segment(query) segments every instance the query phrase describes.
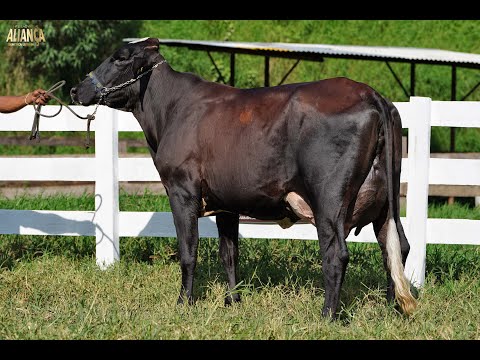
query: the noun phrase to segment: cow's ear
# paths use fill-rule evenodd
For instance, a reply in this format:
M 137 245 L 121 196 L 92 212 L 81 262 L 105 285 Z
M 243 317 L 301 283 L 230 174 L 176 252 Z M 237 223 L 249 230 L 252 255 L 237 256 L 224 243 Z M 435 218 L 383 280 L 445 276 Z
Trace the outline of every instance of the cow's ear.
M 144 47 L 144 50 L 147 51 L 158 51 L 159 47 L 160 46 L 154 45 L 151 45 Z
M 135 75 L 136 76 L 152 67 L 157 62 L 159 53 L 158 51 L 159 47 L 159 43 L 158 39 L 151 38 L 152 42 L 147 40 L 145 45 L 143 49 L 143 56 L 137 56 L 135 57 L 132 65 L 132 69 Z
M 159 50 L 160 41 L 156 38 L 148 38 L 145 42 L 144 50 L 146 51 L 150 50 L 157 51 Z

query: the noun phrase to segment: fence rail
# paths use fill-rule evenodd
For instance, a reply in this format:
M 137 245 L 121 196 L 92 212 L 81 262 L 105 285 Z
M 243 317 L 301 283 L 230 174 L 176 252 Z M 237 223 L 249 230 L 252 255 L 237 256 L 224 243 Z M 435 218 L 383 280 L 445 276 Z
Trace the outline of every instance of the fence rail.
M 95 157 L 61 157 L 55 158 L 23 157 L 0 157 L 0 181 L 95 181 L 95 211 L 0 210 L 0 234 L 87 236 L 95 236 L 97 265 L 104 268 L 120 258 L 119 245 L 120 237 L 137 236 L 175 237 L 176 233 L 171 212 L 133 212 L 119 211 L 119 181 L 158 182 L 160 178 L 150 157 L 122 158 L 118 152 L 118 131 L 142 131 L 137 121 L 131 114 L 100 106 L 91 128 L 95 133 Z M 421 97 L 411 97 L 409 102 L 395 102 L 402 118 L 403 127 L 408 129 L 408 157 L 402 160 L 401 182 L 408 183 L 406 217 L 401 219 L 411 246 L 405 270 L 407 277 L 419 287 L 424 283 L 425 274 L 426 244 L 463 244 L 480 245 L 480 220 L 452 219 L 427 219 L 428 184 L 457 185 L 480 185 L 480 159 L 450 159 L 430 158 L 430 126 L 480 127 L 480 102 L 443 102 Z M 251 223 L 243 221 L 240 225 L 240 236 L 245 238 L 317 240 L 317 230 L 310 224 L 299 223 L 286 230 L 273 223 Z M 65 111 L 55 118 L 41 118 L 41 131 L 86 131 L 86 122 Z M 30 131 L 33 114 L 33 108 L 25 108 L 15 113 L 0 115 L 0 131 Z M 201 237 L 218 237 L 215 217 L 200 218 L 199 227 Z M 346 241 L 363 242 L 377 242 L 370 224 L 356 237 L 351 232 Z M 74 110 L 82 114 L 92 113 L 93 107 L 78 107 Z M 51 113 L 58 111 L 58 106 L 44 106 L 44 111 Z

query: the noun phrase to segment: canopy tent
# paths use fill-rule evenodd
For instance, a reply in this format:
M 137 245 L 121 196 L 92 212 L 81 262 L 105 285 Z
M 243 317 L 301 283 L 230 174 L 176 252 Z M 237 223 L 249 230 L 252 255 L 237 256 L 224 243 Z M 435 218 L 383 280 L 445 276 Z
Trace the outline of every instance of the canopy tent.
M 264 69 L 264 86 L 270 86 L 270 78 L 269 61 L 270 57 L 298 59 L 278 84 L 283 83 L 301 60 L 316 61 L 322 61 L 326 58 L 332 58 L 355 59 L 377 61 L 384 61 L 397 82 L 402 89 L 407 98 L 415 95 L 415 64 L 443 65 L 451 67 L 451 100 L 464 100 L 474 92 L 480 84 L 480 81 L 462 97 L 457 98 L 457 78 L 456 71 L 457 67 L 468 68 L 480 68 L 480 54 L 474 54 L 437 49 L 423 48 L 399 47 L 315 44 L 248 42 L 221 41 L 185 40 L 177 39 L 159 39 L 161 44 L 174 47 L 185 47 L 192 50 L 206 51 L 216 70 L 219 75 L 219 79 L 225 83 L 224 77 L 209 52 L 222 52 L 230 54 L 230 75 L 229 84 L 235 86 L 235 54 L 245 54 L 261 56 L 265 56 Z M 408 91 L 391 66 L 390 62 L 410 63 L 410 86 Z M 455 131 L 452 127 L 450 150 L 454 152 L 455 144 Z M 138 38 L 125 38 L 124 42 L 138 41 Z

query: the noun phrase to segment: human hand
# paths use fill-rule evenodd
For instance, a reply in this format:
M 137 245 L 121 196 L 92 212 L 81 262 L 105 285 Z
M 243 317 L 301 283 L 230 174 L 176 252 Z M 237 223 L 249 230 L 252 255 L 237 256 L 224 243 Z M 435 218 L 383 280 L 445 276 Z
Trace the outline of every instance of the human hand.
M 44 90 L 40 88 L 35 90 L 29 95 L 27 95 L 26 102 L 29 104 L 35 103 L 37 105 L 46 105 L 49 100 L 51 99 L 49 95 L 47 94 L 45 90 Z

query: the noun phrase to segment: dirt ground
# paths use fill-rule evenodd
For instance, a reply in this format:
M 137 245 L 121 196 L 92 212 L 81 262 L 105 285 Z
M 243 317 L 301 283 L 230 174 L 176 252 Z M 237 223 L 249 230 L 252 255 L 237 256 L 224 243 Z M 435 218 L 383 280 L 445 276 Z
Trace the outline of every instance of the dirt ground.
M 94 194 L 94 188 L 95 186 L 93 182 L 23 182 L 0 182 L 0 196 L 1 196 L 11 199 L 22 195 L 33 196 L 41 194 L 46 195 L 44 196 L 63 194 L 68 194 L 78 196 L 85 193 L 90 194 Z M 130 194 L 143 194 L 146 188 L 153 194 L 166 195 L 164 186 L 159 182 L 120 182 L 120 189 Z

